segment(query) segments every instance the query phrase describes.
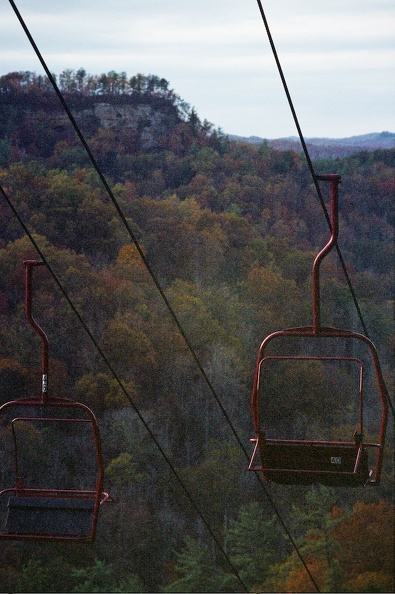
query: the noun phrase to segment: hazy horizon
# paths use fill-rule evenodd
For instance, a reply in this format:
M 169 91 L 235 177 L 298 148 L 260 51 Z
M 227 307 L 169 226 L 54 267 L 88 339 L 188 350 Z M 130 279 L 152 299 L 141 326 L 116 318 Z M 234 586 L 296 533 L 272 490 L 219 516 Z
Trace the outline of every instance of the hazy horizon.
M 137 73 L 155 74 L 168 80 L 172 89 L 196 110 L 202 120 L 206 119 L 227 134 L 268 138 L 289 137 L 297 133 L 257 5 L 256 0 L 219 0 L 188 4 L 179 0 L 169 0 L 165 4 L 157 0 L 113 0 L 111 5 L 103 0 L 72 0 L 61 4 L 43 0 L 18 0 L 17 6 L 51 72 L 59 73 L 66 69 L 77 70 L 81 67 L 93 75 L 114 70 L 132 76 Z M 263 6 L 304 137 L 342 138 L 395 129 L 395 36 L 395 10 L 390 0 L 357 0 L 313 3 L 305 0 L 295 3 L 290 0 L 279 0 Z M 42 72 L 41 66 L 11 6 L 7 2 L 0 4 L 0 72 L 29 71 Z

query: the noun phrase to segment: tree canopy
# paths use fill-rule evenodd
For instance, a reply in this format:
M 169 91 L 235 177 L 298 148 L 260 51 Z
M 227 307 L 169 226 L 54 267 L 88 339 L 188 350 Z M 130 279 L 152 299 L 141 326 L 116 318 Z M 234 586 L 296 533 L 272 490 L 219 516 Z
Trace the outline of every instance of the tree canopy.
M 116 501 L 101 513 L 97 540 L 93 547 L 65 545 L 55 549 L 42 543 L 3 543 L 0 564 L 0 587 L 3 591 L 112 592 L 155 591 L 239 591 L 241 585 L 177 483 L 125 395 L 126 390 L 202 510 L 240 577 L 251 591 L 311 591 L 312 583 L 252 475 L 230 428 L 157 289 L 153 279 L 44 77 L 27 71 L 0 76 L 0 183 L 122 383 L 117 383 L 48 272 L 41 267 L 34 276 L 34 313 L 50 339 L 50 388 L 57 395 L 75 398 L 94 408 L 101 429 L 106 472 L 106 487 Z M 311 324 L 311 266 L 317 251 L 326 243 L 329 232 L 302 154 L 230 140 L 181 99 L 161 76 L 110 72 L 92 76 L 82 68 L 62 73 L 56 78 L 144 255 L 239 436 L 248 449 L 252 430 L 249 401 L 257 349 L 265 335 L 276 329 Z M 382 485 L 375 490 L 319 490 L 301 487 L 271 486 L 272 493 L 322 591 L 392 591 L 392 457 L 388 445 Z M 394 150 L 379 150 L 314 162 L 317 171 L 342 174 L 339 240 L 371 337 L 377 346 L 386 380 L 392 386 L 391 357 L 393 349 L 393 234 Z M 40 343 L 25 320 L 23 261 L 38 255 L 4 199 L 0 203 L 0 402 L 35 393 L 39 387 Z M 277 368 L 271 379 L 272 398 L 282 394 L 283 415 L 274 403 L 269 412 L 281 429 L 349 434 L 354 409 L 349 393 L 350 375 L 316 365 L 314 369 L 301 365 L 296 369 Z M 331 254 L 321 272 L 324 323 L 361 331 L 339 261 Z M 55 452 L 47 448 L 46 435 L 23 428 L 34 473 L 39 471 L 35 461 L 46 452 L 48 474 L 56 473 Z M 8 460 L 6 436 L 0 425 L 0 456 Z M 368 426 L 375 420 L 376 409 L 369 401 Z M 11 464 L 5 463 L 0 472 L 5 481 L 11 472 Z M 315 395 L 320 395 L 322 406 L 315 406 Z

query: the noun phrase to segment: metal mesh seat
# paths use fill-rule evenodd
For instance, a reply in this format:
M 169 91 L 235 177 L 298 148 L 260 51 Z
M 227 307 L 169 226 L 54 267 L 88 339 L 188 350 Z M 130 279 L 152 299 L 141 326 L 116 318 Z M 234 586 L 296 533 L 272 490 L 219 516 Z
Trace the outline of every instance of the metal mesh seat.
M 6 522 L 6 530 L 8 534 L 34 534 L 52 536 L 65 536 L 88 537 L 91 533 L 94 516 L 94 499 L 72 497 L 26 496 L 10 496 L 8 503 L 8 510 Z

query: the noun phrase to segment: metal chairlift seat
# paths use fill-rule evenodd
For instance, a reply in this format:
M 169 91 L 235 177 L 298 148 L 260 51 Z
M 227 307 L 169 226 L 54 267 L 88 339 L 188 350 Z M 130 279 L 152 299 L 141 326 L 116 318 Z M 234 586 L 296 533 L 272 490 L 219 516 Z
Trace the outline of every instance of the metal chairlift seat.
M 8 503 L 8 510 L 6 528 L 8 534 L 17 535 L 27 535 L 31 534 L 38 535 L 70 537 L 90 537 L 94 515 L 95 500 L 75 497 L 61 497 L 57 496 L 10 496 Z
M 257 441 L 261 460 L 261 469 L 266 480 L 278 483 L 306 485 L 315 483 L 319 483 L 330 486 L 344 486 L 351 487 L 362 486 L 368 483 L 370 475 L 366 448 L 351 442 L 332 442 L 297 440 L 281 440 L 267 439 L 263 436 Z
M 0 490 L 0 498 L 8 497 L 5 522 L 0 534 L 0 539 L 8 538 L 19 539 L 80 540 L 94 541 L 100 505 L 108 499 L 108 495 L 103 490 L 103 466 L 99 432 L 96 420 L 91 410 L 81 403 L 61 398 L 50 398 L 44 406 L 40 397 L 8 402 L 0 408 L 0 418 L 9 420 L 6 426 L 12 434 L 14 478 L 10 486 Z M 76 425 L 78 429 L 84 425 L 84 438 L 90 438 L 88 463 L 91 474 L 90 487 L 86 489 L 36 486 L 26 486 L 22 461 L 27 455 L 18 442 L 18 425 L 25 426 L 40 425 L 43 434 L 50 428 L 66 433 L 60 444 L 67 448 L 67 436 Z M 45 484 L 45 476 L 41 479 Z M 42 414 L 44 409 L 46 416 Z
M 363 335 L 347 330 L 321 326 L 320 319 L 319 278 L 319 267 L 321 262 L 337 241 L 338 229 L 338 184 L 341 176 L 330 174 L 316 178 L 331 183 L 331 238 L 314 260 L 312 279 L 313 325 L 277 331 L 267 336 L 260 346 L 254 378 L 251 402 L 251 408 L 256 437 L 251 440 L 255 444 L 249 467 L 253 471 L 262 471 L 265 480 L 285 484 L 295 484 L 306 485 L 314 483 L 343 487 L 354 487 L 366 485 L 378 485 L 380 481 L 388 410 L 388 394 L 382 374 L 376 349 L 370 340 Z M 261 409 L 261 394 L 265 389 L 265 375 L 262 370 L 266 362 L 273 359 L 294 360 L 304 359 L 350 361 L 358 361 L 360 368 L 359 395 L 359 427 L 353 438 L 348 441 L 327 441 L 310 439 L 275 439 L 267 436 L 268 428 L 262 428 Z M 381 415 L 377 442 L 366 442 L 364 437 L 363 416 L 363 362 L 351 357 L 331 357 L 326 354 L 308 355 L 267 355 L 268 346 L 281 337 L 287 340 L 298 339 L 305 343 L 311 341 L 315 342 L 329 340 L 355 341 L 368 349 L 370 363 L 373 368 L 381 406 Z M 375 452 L 375 462 L 370 466 L 368 456 L 371 452 Z

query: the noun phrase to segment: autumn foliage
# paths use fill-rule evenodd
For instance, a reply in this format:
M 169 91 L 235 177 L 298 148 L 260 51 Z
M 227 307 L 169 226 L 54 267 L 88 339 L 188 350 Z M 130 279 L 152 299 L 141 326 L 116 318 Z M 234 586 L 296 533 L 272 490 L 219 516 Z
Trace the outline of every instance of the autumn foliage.
M 316 251 L 326 243 L 329 231 L 302 154 L 231 140 L 197 115 L 160 76 L 111 72 L 93 77 L 82 69 L 64 72 L 57 78 L 132 233 L 131 237 L 63 113 L 47 81 L 33 73 L 11 73 L 0 78 L 0 183 L 115 372 L 111 372 L 45 267 L 34 276 L 34 314 L 48 333 L 50 348 L 50 389 L 58 396 L 73 397 L 93 407 L 101 429 L 106 470 L 105 485 L 116 501 L 100 515 L 98 538 L 93 546 L 2 542 L 0 561 L 0 591 L 41 592 L 241 591 L 237 573 L 249 591 L 313 592 L 315 587 L 280 524 L 267 497 L 247 468 L 247 461 L 222 410 L 248 451 L 252 434 L 249 399 L 257 349 L 264 336 L 275 329 L 311 323 L 311 267 Z M 376 489 L 331 489 L 270 485 L 270 492 L 321 592 L 393 592 L 393 473 L 390 428 L 381 486 Z M 317 172 L 341 173 L 340 243 L 371 336 L 378 349 L 385 378 L 391 389 L 391 356 L 393 349 L 393 208 L 394 150 L 379 150 L 314 162 Z M 39 390 L 40 343 L 25 319 L 23 261 L 38 255 L 3 196 L 0 202 L 0 403 Z M 297 406 L 287 397 L 280 410 L 285 427 L 320 428 L 347 436 L 352 433 L 356 407 L 348 392 L 348 374 L 331 375 L 318 365 L 314 372 L 282 370 L 272 382 L 273 391 L 284 396 L 294 381 Z M 322 271 L 322 323 L 362 331 L 336 254 L 327 259 Z M 137 407 L 231 560 L 229 565 L 130 403 Z M 161 287 L 223 408 L 218 405 L 156 285 Z M 43 436 L 25 431 L 33 461 L 37 444 L 50 456 Z M 374 428 L 378 409 L 371 398 L 365 420 L 369 431 Z M 304 383 L 309 376 L 323 403 L 317 407 Z M 0 458 L 6 461 L 5 435 L 0 433 Z M 4 481 L 12 466 L 2 461 L 0 475 Z M 57 470 L 48 460 L 48 481 Z

